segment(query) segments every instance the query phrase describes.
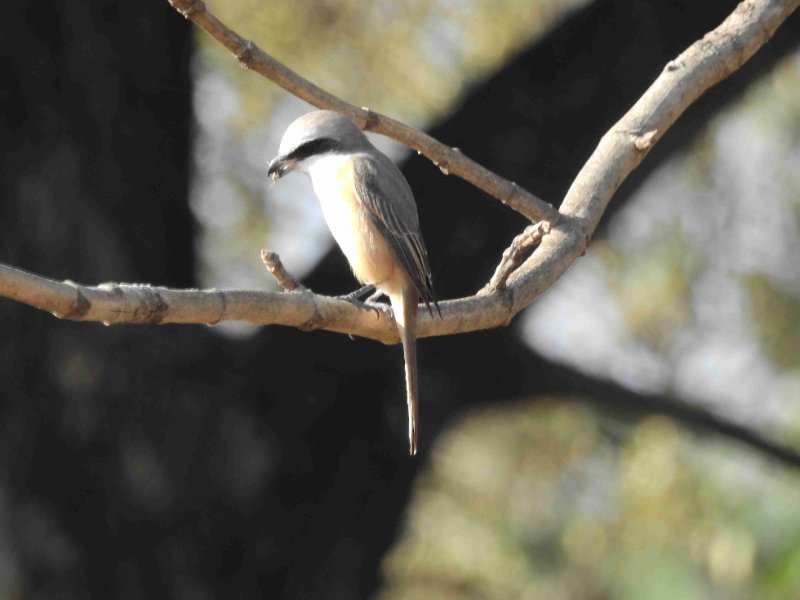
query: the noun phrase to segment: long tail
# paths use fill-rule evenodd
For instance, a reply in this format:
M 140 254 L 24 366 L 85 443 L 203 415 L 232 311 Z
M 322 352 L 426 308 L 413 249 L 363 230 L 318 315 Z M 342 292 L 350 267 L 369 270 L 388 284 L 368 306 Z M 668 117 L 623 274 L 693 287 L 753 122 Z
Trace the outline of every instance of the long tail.
M 416 330 L 418 295 L 417 290 L 406 288 L 399 297 L 391 298 L 396 321 L 404 353 L 409 429 L 408 428 L 410 454 L 414 456 L 417 452 L 418 427 L 418 385 L 416 347 Z

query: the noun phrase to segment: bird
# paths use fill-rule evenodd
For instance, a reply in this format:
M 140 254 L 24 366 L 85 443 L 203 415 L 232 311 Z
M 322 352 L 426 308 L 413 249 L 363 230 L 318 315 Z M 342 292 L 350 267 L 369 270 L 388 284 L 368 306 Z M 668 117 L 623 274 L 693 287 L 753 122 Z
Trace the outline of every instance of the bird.
M 374 290 L 367 303 L 384 294 L 389 300 L 404 354 L 408 423 L 409 453 L 415 456 L 418 445 L 418 377 L 416 351 L 416 333 L 418 305 L 421 298 L 432 317 L 434 307 L 441 318 L 441 313 L 434 291 L 428 255 L 422 236 L 417 209 L 411 187 L 396 165 L 374 146 L 351 119 L 335 111 L 317 110 L 301 116 L 290 124 L 281 139 L 277 156 L 268 164 L 268 175 L 273 182 L 294 170 L 308 174 L 326 222 L 335 240 L 347 259 L 354 276 L 364 287 L 347 297 L 356 298 Z

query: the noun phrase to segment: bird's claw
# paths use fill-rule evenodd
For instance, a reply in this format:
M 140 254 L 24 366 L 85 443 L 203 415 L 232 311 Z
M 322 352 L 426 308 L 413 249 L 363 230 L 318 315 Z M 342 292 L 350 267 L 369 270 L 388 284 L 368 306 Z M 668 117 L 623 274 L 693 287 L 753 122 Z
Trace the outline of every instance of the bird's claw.
M 376 317 L 380 316 L 382 310 L 387 306 L 376 301 L 383 293 L 376 289 L 376 285 L 368 284 L 357 290 L 356 291 L 338 297 L 349 302 L 361 308 L 368 308 L 375 311 Z M 361 300 L 361 297 L 367 294 L 371 294 L 365 300 Z

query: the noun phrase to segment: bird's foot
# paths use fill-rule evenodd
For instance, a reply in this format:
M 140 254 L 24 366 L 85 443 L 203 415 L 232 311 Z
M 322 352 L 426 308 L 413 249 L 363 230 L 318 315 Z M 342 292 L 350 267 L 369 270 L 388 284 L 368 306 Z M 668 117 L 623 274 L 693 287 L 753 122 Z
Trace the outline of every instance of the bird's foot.
M 372 284 L 368 284 L 359 289 L 347 294 L 338 297 L 349 302 L 359 307 L 365 307 L 374 310 L 379 318 L 382 311 L 389 307 L 385 304 L 377 302 L 377 299 L 384 294 Z M 360 299 L 367 294 L 371 294 L 365 300 Z

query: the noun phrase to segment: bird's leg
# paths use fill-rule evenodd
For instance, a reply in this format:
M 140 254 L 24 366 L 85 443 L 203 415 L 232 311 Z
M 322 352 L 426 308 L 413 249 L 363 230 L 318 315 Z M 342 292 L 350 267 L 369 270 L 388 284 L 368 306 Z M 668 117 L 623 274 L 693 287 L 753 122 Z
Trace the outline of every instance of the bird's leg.
M 368 294 L 372 294 L 376 290 L 376 286 L 373 284 L 368 284 L 350 293 L 340 296 L 340 298 L 351 301 L 359 301 L 364 296 Z M 372 297 L 370 295 L 370 300 Z M 369 299 L 366 301 L 369 302 Z
M 376 288 L 372 294 L 363 301 L 364 304 L 369 307 L 376 311 L 376 314 L 379 314 L 380 310 L 388 310 L 393 316 L 393 310 L 391 306 L 384 303 L 379 302 L 378 299 L 382 296 L 387 295 L 381 290 Z
M 386 307 L 384 305 L 375 301 L 383 294 L 374 284 L 367 284 L 361 288 L 345 295 L 339 297 L 358 306 L 370 308 L 375 311 L 376 316 L 380 317 L 380 311 Z M 361 297 L 367 294 L 372 294 L 362 302 Z
M 375 304 L 380 297 L 385 293 L 380 290 L 375 289 L 373 293 L 367 298 L 364 301 L 365 304 Z

